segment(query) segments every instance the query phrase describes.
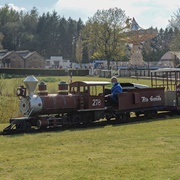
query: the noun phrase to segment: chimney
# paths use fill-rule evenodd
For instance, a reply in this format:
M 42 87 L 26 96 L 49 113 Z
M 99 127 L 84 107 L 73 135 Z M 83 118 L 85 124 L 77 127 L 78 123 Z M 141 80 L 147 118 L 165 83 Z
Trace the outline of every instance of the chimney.
M 33 75 L 32 76 L 28 76 L 24 79 L 24 83 L 28 91 L 28 94 L 30 97 L 34 95 L 34 91 L 36 88 L 38 81 Z

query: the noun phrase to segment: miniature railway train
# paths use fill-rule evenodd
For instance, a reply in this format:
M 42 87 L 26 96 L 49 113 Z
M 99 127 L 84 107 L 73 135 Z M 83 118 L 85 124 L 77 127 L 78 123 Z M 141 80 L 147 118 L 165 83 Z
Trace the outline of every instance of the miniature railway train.
M 132 113 L 137 117 L 141 116 L 148 117 L 152 117 L 156 115 L 158 111 L 178 111 L 180 107 L 180 87 L 178 83 L 178 79 L 173 79 L 180 73 L 175 71 L 176 75 L 171 72 L 171 79 L 165 79 L 168 76 L 163 76 L 156 71 L 151 75 L 152 87 L 144 85 L 129 83 L 121 83 L 124 92 L 118 94 L 118 106 L 106 106 L 105 97 L 104 97 L 110 89 L 105 87 L 110 85 L 110 82 L 92 81 L 78 81 L 68 84 L 64 82 L 60 82 L 58 85 L 58 90 L 57 94 L 49 94 L 47 90 L 46 83 L 42 82 L 38 83 L 37 79 L 33 76 L 28 76 L 24 81 L 25 86 L 20 86 L 17 90 L 17 95 L 19 99 L 19 109 L 23 116 L 24 117 L 12 118 L 10 120 L 10 125 L 3 130 L 3 133 L 20 132 L 28 132 L 34 129 L 45 129 L 56 128 L 64 126 L 92 123 L 101 119 L 112 120 L 110 119 L 115 119 L 119 121 L 127 121 Z M 39 86 L 36 95 L 34 92 L 37 85 Z M 173 90 L 166 91 L 166 85 Z M 161 81 L 161 85 L 157 84 L 159 78 Z M 167 80 L 168 84 L 164 81 Z

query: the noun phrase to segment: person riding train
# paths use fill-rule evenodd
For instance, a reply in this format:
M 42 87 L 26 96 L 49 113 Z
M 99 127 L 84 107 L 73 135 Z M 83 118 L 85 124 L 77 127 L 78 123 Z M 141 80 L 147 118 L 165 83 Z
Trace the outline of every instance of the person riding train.
M 121 86 L 118 82 L 117 78 L 114 76 L 111 78 L 112 89 L 111 87 L 111 94 L 109 94 L 105 95 L 106 104 L 109 105 L 118 105 L 118 94 L 121 93 L 122 93 L 122 88 Z

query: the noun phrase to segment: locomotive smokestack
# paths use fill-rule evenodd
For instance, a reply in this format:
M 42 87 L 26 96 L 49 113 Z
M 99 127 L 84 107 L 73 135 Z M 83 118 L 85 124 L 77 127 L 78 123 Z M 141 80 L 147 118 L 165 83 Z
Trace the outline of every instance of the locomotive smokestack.
M 28 95 L 31 96 L 33 96 L 34 92 L 34 91 L 36 88 L 38 81 L 33 75 L 32 76 L 28 76 L 24 79 L 24 83 L 28 91 Z

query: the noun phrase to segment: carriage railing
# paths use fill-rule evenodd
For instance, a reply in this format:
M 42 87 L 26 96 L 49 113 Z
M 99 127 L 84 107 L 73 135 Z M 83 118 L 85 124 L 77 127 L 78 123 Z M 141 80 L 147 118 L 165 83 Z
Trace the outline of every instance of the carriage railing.
M 173 106 L 177 108 L 179 108 L 180 106 L 180 69 L 178 68 L 163 68 L 165 69 L 160 69 L 152 71 L 151 72 L 151 86 L 154 87 L 164 87 L 165 89 L 166 102 L 166 106 Z

